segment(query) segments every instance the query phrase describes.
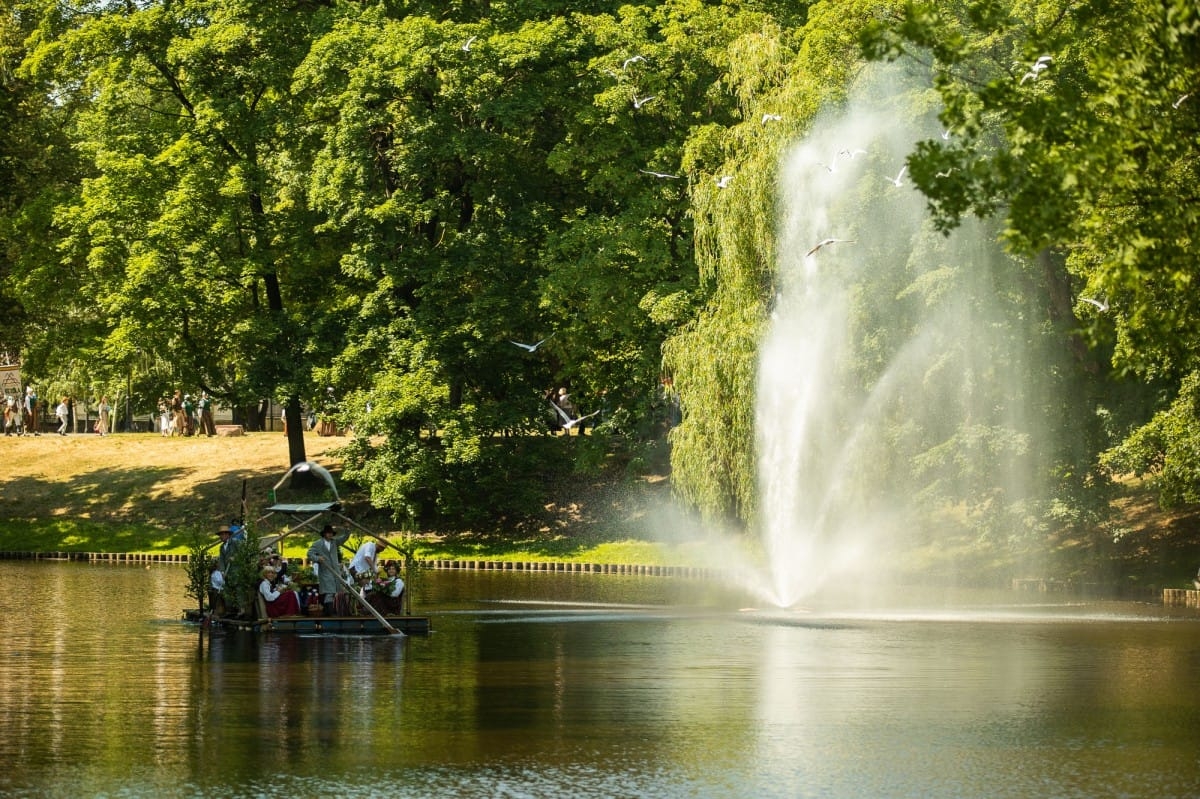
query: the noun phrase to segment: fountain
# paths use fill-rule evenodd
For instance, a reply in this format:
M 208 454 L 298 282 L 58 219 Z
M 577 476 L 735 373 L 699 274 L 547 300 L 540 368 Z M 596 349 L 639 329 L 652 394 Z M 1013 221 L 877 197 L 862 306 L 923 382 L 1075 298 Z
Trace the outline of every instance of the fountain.
M 971 479 L 1005 486 L 1006 496 L 1022 491 L 1017 470 L 998 474 L 996 449 L 1007 447 L 1010 465 L 1024 457 L 1032 440 L 1018 387 L 1029 385 L 1020 335 L 1016 335 L 1011 306 L 1020 296 L 1002 298 L 996 282 L 1005 261 L 994 236 L 975 224 L 946 237 L 929 228 L 923 198 L 900 171 L 915 140 L 937 134 L 936 121 L 928 114 L 924 132 L 906 124 L 898 106 L 913 99 L 884 80 L 872 80 L 844 111 L 821 119 L 783 163 L 777 298 L 760 351 L 756 419 L 760 496 L 760 529 L 769 578 L 752 580 L 760 601 L 788 609 L 831 583 L 880 585 L 889 578 L 892 552 L 912 543 L 926 509 L 956 505 Z

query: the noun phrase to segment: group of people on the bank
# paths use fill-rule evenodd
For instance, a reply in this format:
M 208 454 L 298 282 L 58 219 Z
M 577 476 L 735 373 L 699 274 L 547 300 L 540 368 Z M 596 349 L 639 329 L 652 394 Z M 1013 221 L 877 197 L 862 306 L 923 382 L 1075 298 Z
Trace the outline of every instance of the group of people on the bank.
M 158 404 L 158 425 L 162 437 L 203 435 L 211 437 L 216 435 L 216 431 L 213 413 L 213 400 L 205 390 L 195 397 L 178 389 L 170 396 L 163 397 Z
M 73 431 L 76 401 L 70 395 L 64 395 L 51 411 L 50 401 L 39 397 L 34 385 L 27 385 L 23 396 L 5 393 L 3 409 L 3 426 L 5 436 L 41 435 L 43 423 L 51 417 L 57 425 L 54 432 L 65 437 Z M 111 430 L 112 406 L 107 397 L 102 395 L 96 406 L 97 417 L 92 426 L 92 432 L 101 435 L 107 435 Z
M 399 573 L 399 565 L 395 560 L 384 561 L 378 556 L 383 546 L 372 539 L 363 543 L 348 564 L 343 562 L 342 549 L 350 537 L 349 531 L 340 531 L 327 523 L 307 551 L 306 558 L 315 576 L 315 584 L 300 584 L 290 572 L 290 564 L 274 549 L 264 550 L 259 556 L 257 593 L 262 597 L 268 617 L 303 615 L 347 615 L 353 609 L 345 604 L 351 591 L 382 614 L 401 614 L 405 584 Z M 227 606 L 225 592 L 236 549 L 245 543 L 244 530 L 224 524 L 217 532 L 220 542 L 210 575 L 210 607 L 219 614 Z

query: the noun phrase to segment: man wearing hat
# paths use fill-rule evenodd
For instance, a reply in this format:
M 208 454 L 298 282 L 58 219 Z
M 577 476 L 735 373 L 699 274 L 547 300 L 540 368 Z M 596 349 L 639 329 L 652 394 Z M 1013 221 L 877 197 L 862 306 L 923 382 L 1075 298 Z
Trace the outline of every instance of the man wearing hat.
M 326 524 L 322 530 L 319 539 L 311 545 L 306 555 L 308 560 L 313 566 L 318 578 L 318 588 L 322 601 L 324 614 L 328 616 L 334 613 L 334 597 L 342 589 L 341 574 L 342 569 L 340 548 L 348 539 L 350 534 L 348 530 L 340 533 L 330 524 Z
M 233 537 L 231 528 L 227 525 L 222 525 L 217 532 L 217 534 L 221 541 L 218 551 L 217 562 L 217 569 L 221 574 L 223 580 L 227 581 L 229 568 L 232 566 L 233 555 L 238 543 Z
M 221 595 L 227 582 L 228 573 L 232 566 L 233 555 L 238 543 L 232 536 L 232 529 L 227 525 L 223 525 L 218 529 L 217 534 L 221 542 L 218 551 L 215 566 L 210 576 L 210 606 L 215 610 L 223 606 L 223 599 Z

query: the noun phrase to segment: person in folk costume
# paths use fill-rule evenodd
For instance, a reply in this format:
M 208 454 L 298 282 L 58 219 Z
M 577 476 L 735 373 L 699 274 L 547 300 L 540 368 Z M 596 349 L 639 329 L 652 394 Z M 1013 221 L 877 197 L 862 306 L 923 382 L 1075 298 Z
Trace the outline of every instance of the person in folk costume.
M 211 398 L 206 391 L 202 391 L 198 403 L 200 417 L 199 421 L 200 427 L 200 432 L 206 436 L 211 437 L 215 435 L 215 428 L 212 408 L 213 402 Z
M 226 604 L 224 600 L 224 591 L 228 574 L 232 567 L 234 552 L 239 544 L 232 536 L 232 529 L 227 525 L 223 525 L 218 529 L 217 534 L 221 541 L 210 577 L 210 605 L 215 615 L 223 615 L 226 609 Z
M 171 435 L 184 435 L 186 430 L 186 421 L 184 415 L 182 391 L 177 389 L 173 394 L 170 405 L 172 418 L 171 425 Z
M 373 540 L 366 540 L 358 549 L 351 561 L 349 566 L 351 575 L 357 579 L 361 575 L 368 575 L 372 578 L 376 577 L 377 567 L 377 552 L 382 547 Z
M 190 437 L 194 435 L 196 428 L 195 403 L 189 394 L 185 394 L 183 398 L 183 407 L 184 435 Z
M 373 583 L 367 597 L 372 606 L 382 614 L 403 614 L 403 596 L 405 588 L 405 584 L 399 573 L 399 565 L 395 560 L 386 562 L 384 575 Z
M 343 587 L 341 576 L 342 565 L 340 548 L 349 538 L 350 534 L 348 530 L 339 533 L 331 524 L 326 524 L 322 530 L 319 539 L 312 544 L 307 552 L 306 557 L 313 566 L 318 578 L 318 587 L 325 615 L 333 615 L 335 598 Z
M 96 431 L 99 435 L 104 436 L 108 434 L 110 425 L 111 406 L 106 395 L 101 397 L 98 406 L 98 419 L 96 425 Z
M 68 405 L 70 398 L 66 396 L 63 396 L 54 413 L 59 421 L 59 427 L 57 431 L 59 434 L 64 436 L 68 435 L 69 419 L 70 410 Z
M 266 565 L 262 570 L 261 574 L 262 578 L 258 588 L 260 595 L 264 598 L 267 615 L 272 618 L 280 616 L 301 615 L 301 607 L 297 591 L 276 584 L 277 568 L 271 565 Z
M 34 386 L 28 385 L 26 389 L 25 404 L 24 410 L 26 431 L 31 432 L 36 436 L 42 435 L 39 429 L 39 400 Z

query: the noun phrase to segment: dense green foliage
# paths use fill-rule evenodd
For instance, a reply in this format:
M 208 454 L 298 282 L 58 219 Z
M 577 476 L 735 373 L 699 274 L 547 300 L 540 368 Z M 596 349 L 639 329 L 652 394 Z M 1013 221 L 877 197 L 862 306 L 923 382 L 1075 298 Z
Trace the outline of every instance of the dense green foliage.
M 400 518 L 519 518 L 537 508 L 547 473 L 592 469 L 618 440 L 627 450 L 666 434 L 665 376 L 682 397 L 683 422 L 669 431 L 677 494 L 709 516 L 749 522 L 757 512 L 754 434 L 756 356 L 779 280 L 780 160 L 825 109 L 844 104 L 873 59 L 899 59 L 919 84 L 896 106 L 913 120 L 939 118 L 948 135 L 920 141 L 908 157 L 909 174 L 929 201 L 931 230 L 951 231 L 973 215 L 989 219 L 1011 251 L 996 283 L 977 286 L 977 308 L 1003 307 L 1005 335 L 1022 342 L 1047 372 L 1034 413 L 1062 433 L 1043 447 L 1006 425 L 1021 392 L 959 429 L 940 429 L 934 420 L 894 419 L 893 435 L 916 443 L 904 488 L 944 507 L 963 504 L 994 531 L 1098 523 L 1112 471 L 1150 472 L 1162 478 L 1164 500 L 1195 501 L 1200 458 L 1187 433 L 1194 425 L 1200 300 L 1194 290 L 1200 131 L 1200 14 L 1190 0 L 1027 3 L 1023 0 L 754 2 L 400 2 L 197 0 L 150 2 L 3 0 L 0 22 L 0 123 L 0 350 L 20 353 L 25 374 L 56 392 L 129 398 L 141 414 L 174 385 L 205 387 L 225 405 L 244 407 L 270 396 L 288 406 L 293 462 L 305 457 L 298 422 L 302 402 L 354 428 L 344 472 Z M 908 284 L 864 286 L 857 319 L 861 379 L 874 379 L 896 342 L 873 313 L 900 297 L 915 322 L 973 255 L 943 253 L 927 238 L 932 267 L 912 271 Z M 552 444 L 542 435 L 553 415 L 546 395 L 566 386 L 583 412 L 604 411 L 597 434 Z M 965 473 L 968 452 L 1042 487 L 1031 505 L 995 486 L 991 468 Z M 978 380 L 1003 382 L 999 367 Z
M 870 52 L 891 57 L 908 54 L 931 63 L 944 105 L 943 122 L 952 137 L 922 143 L 911 161 L 913 178 L 929 198 L 934 219 L 947 230 L 969 214 L 1001 215 L 1006 223 L 1004 238 L 1015 252 L 1045 258 L 1050 318 L 1073 323 L 1092 349 L 1077 356 L 1099 379 L 1109 372 L 1137 382 L 1142 388 L 1113 393 L 1100 379 L 1085 388 L 1110 443 L 1127 441 L 1105 455 L 1102 462 L 1121 471 L 1149 472 L 1161 479 L 1164 499 L 1195 501 L 1196 450 L 1164 432 L 1195 427 L 1194 391 L 1200 311 L 1195 290 L 1200 168 L 1200 8 L 1190 0 L 1107 0 L 1037 3 L 992 1 L 957 3 L 909 3 L 898 17 L 877 23 L 866 38 Z M 1162 405 L 1146 428 L 1146 408 Z M 1087 456 L 1104 441 L 1092 439 Z

